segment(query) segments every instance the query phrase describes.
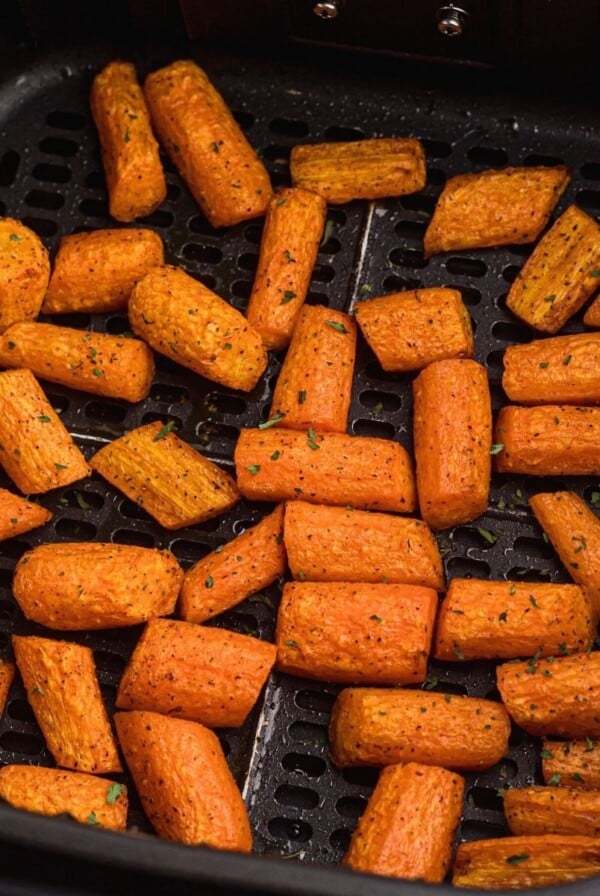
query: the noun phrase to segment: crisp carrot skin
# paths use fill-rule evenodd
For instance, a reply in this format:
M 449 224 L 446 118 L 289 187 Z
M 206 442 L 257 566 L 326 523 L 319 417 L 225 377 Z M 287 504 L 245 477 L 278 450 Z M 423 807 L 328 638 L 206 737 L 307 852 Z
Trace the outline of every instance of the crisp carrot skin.
M 41 309 L 44 314 L 77 312 L 86 313 L 104 313 L 125 309 L 134 286 L 152 268 L 164 264 L 164 248 L 161 236 L 146 228 L 127 228 L 123 229 L 100 229 L 95 231 L 73 234 L 62 237 L 53 264 L 50 279 Z
M 35 319 L 39 313 L 50 276 L 50 263 L 48 253 L 37 234 L 19 221 L 11 218 L 0 218 L 0 293 L 2 300 L 0 307 L 0 334 L 15 322 Z
M 588 736 L 583 740 L 559 741 L 544 739 L 541 752 L 542 762 L 542 772 L 544 783 L 581 789 L 600 790 L 600 743 Z
M 284 188 L 274 195 L 269 204 L 261 243 L 257 270 L 246 312 L 246 316 L 251 325 L 259 332 L 267 348 L 278 351 L 283 349 L 289 344 L 293 329 L 307 294 L 325 224 L 327 209 L 325 200 L 313 192 L 297 188 Z
M 443 288 L 427 288 L 394 293 L 361 301 L 355 307 L 355 318 L 367 342 L 377 357 L 383 370 L 391 372 L 404 372 L 423 369 L 432 362 L 451 358 L 471 358 L 474 352 L 474 341 L 470 316 L 458 290 Z
M 260 336 L 240 312 L 180 268 L 167 265 L 153 268 L 135 285 L 129 301 L 128 312 L 132 330 L 155 350 L 181 365 L 210 380 L 234 389 L 249 391 L 256 385 L 267 364 L 267 352 Z
M 584 500 L 574 493 L 565 491 L 552 493 L 541 493 L 531 496 L 529 503 L 536 518 L 572 579 L 584 589 L 590 600 L 597 618 L 600 618 L 600 521 Z
M 4 714 L 8 699 L 9 693 L 14 679 L 16 668 L 13 662 L 0 661 L 0 719 Z
M 442 529 L 472 520 L 484 512 L 488 505 L 491 471 L 491 459 L 490 455 L 492 428 L 491 399 L 486 369 L 471 359 L 451 359 L 432 363 L 413 381 L 413 432 L 418 496 L 423 518 L 433 529 Z
M 225 759 L 221 745 L 214 733 L 201 725 L 148 712 L 117 712 L 115 718 L 119 741 L 145 811 L 160 838 L 188 844 L 204 844 L 218 849 L 251 852 L 252 836 L 245 805 Z
M 377 510 L 409 513 L 416 509 L 416 491 L 411 459 L 405 448 L 398 443 L 385 439 L 309 430 L 304 432 L 273 427 L 268 429 L 242 429 L 234 451 L 237 484 L 243 496 L 249 500 L 275 502 L 291 500 L 298 496 L 311 503 L 350 506 L 365 510 Z
M 277 621 L 276 641 L 277 649 L 277 666 L 281 671 L 314 679 L 349 684 L 396 685 L 417 683 L 425 680 L 438 601 L 437 593 L 432 589 L 418 586 L 331 582 L 292 582 L 284 585 Z
M 199 561 L 186 571 L 181 589 L 179 615 L 188 622 L 201 623 L 235 606 L 252 594 L 266 588 L 280 576 L 284 576 L 287 566 L 285 548 L 283 544 L 283 504 L 257 524 Z
M 53 629 L 66 630 L 98 629 L 136 625 L 156 616 L 169 615 L 174 610 L 184 573 L 171 551 L 125 545 L 80 542 L 72 543 L 43 544 L 25 553 L 17 563 L 13 580 L 13 594 L 26 618 Z
M 0 541 L 25 533 L 46 523 L 52 518 L 52 513 L 38 504 L 15 495 L 6 489 L 0 489 Z
M 452 883 L 456 887 L 490 889 L 519 889 L 548 886 L 591 877 L 600 872 L 600 839 L 593 837 L 552 834 L 507 837 L 459 844 L 455 860 Z
M 114 830 L 125 830 L 127 822 L 128 799 L 126 786 L 113 781 L 80 772 L 25 765 L 6 765 L 0 769 L 0 797 L 14 807 L 43 815 L 54 816 L 66 813 L 83 824 L 95 825 Z
M 441 606 L 437 624 L 434 651 L 435 659 L 448 660 L 509 659 L 519 657 L 560 655 L 561 651 L 579 652 L 590 649 L 595 636 L 595 617 L 590 601 L 581 588 L 575 585 L 548 583 L 530 583 L 453 578 Z
M 534 242 L 546 225 L 555 206 L 570 180 L 570 172 L 564 165 L 552 167 L 511 167 L 455 176 L 446 181 L 424 239 L 425 257 L 446 251 Z
M 58 765 L 69 769 L 97 774 L 122 771 L 116 746 L 104 705 L 96 673 L 92 650 L 74 643 L 31 636 L 12 635 L 12 642 L 17 666 L 22 678 L 29 702 L 51 753 Z
M 426 176 L 424 151 L 420 142 L 412 138 L 376 138 L 344 143 L 327 143 L 293 146 L 290 159 L 290 168 L 293 184 L 315 192 L 326 199 L 328 203 L 341 204 L 357 199 L 372 199 L 403 195 L 421 190 L 425 186 Z
M 38 377 L 82 391 L 132 402 L 140 401 L 148 396 L 154 375 L 155 368 L 153 354 L 146 344 L 140 340 L 34 322 L 21 322 L 13 325 L 0 336 L 0 366 L 8 368 L 28 368 Z
M 291 341 L 274 388 L 271 409 L 271 417 L 282 415 L 281 427 L 304 430 L 312 426 L 316 431 L 345 433 L 347 428 L 356 352 L 357 327 L 353 320 L 345 313 L 321 306 L 304 306 L 300 312 L 292 334 Z
M 317 581 L 382 582 L 419 585 L 443 591 L 444 583 L 443 565 L 437 542 L 428 526 L 420 520 L 395 516 L 388 514 L 311 504 L 301 501 L 291 501 L 286 504 L 284 523 L 284 538 L 290 570 L 294 579 Z
M 234 479 L 157 421 L 138 428 L 101 448 L 90 460 L 90 466 L 133 501 L 141 506 L 166 529 L 177 529 L 203 522 L 229 510 L 238 502 L 240 496 Z
M 600 264 L 600 227 L 593 218 L 572 204 L 557 220 L 535 248 L 511 286 L 506 302 L 508 308 L 518 317 L 538 330 L 552 334 L 558 332 L 570 318 L 575 314 L 598 287 L 598 268 Z
M 145 81 L 144 90 L 153 124 L 161 143 L 212 226 L 224 228 L 265 213 L 272 195 L 272 188 L 267 171 L 243 133 L 225 102 L 204 71 L 191 60 L 179 60 L 148 75 Z
M 600 408 L 591 407 L 558 405 L 545 405 L 534 407 L 507 406 L 501 409 L 496 420 L 494 439 L 495 444 L 504 446 L 494 458 L 496 471 L 528 474 L 536 476 L 571 475 L 596 475 L 600 470 Z
M 598 297 L 590 304 L 583 317 L 583 323 L 587 326 L 594 328 L 600 328 L 600 297 Z
M 0 373 L 0 463 L 19 489 L 25 494 L 39 494 L 61 486 L 67 485 L 90 475 L 89 466 L 31 372 L 26 369 L 15 369 Z
M 504 809 L 508 825 L 512 834 L 517 835 L 542 834 L 557 834 L 595 836 L 600 836 L 600 791 L 585 791 L 564 787 L 554 787 L 532 786 L 523 788 L 510 788 L 504 792 Z
M 359 821 L 343 861 L 355 870 L 404 879 L 421 879 L 431 883 L 442 883 L 450 867 L 454 834 L 461 817 L 465 782 L 461 776 L 443 769 L 412 762 L 404 765 L 393 765 L 383 769 L 365 810 Z
M 588 655 L 563 656 L 520 663 L 509 663 L 501 665 L 497 668 L 498 687 L 503 701 L 512 718 L 528 733 L 539 736 L 556 736 L 575 739 L 600 736 L 600 653 L 593 652 Z
M 511 722 L 502 704 L 488 700 L 406 689 L 348 688 L 340 693 L 333 708 L 329 730 L 331 755 L 335 765 L 341 767 L 373 765 L 382 766 L 411 761 L 465 771 L 490 768 L 507 753 Z
M 184 621 L 154 619 L 148 623 L 130 659 L 120 683 L 116 704 L 121 709 L 147 710 L 199 722 L 209 727 L 240 727 L 251 711 L 274 664 L 276 656 L 275 646 L 255 638 L 216 628 L 203 627 Z
M 522 404 L 564 404 L 587 405 L 600 403 L 600 333 L 581 333 L 538 340 L 525 344 L 508 346 L 504 353 L 504 370 L 502 380 L 503 387 L 510 400 Z

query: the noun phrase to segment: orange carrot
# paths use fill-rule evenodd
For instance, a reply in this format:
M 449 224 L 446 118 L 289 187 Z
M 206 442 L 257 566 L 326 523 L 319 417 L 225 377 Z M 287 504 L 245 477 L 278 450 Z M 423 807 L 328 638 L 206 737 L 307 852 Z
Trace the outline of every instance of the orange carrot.
M 583 323 L 587 326 L 594 328 L 600 328 L 600 295 L 590 304 L 583 317 Z
M 25 533 L 48 522 L 52 517 L 52 513 L 36 503 L 31 502 L 12 493 L 8 489 L 0 489 L 0 541 Z
M 587 736 L 584 740 L 559 741 L 544 739 L 541 752 L 543 780 L 546 784 L 564 786 L 571 788 L 600 790 L 600 742 Z
M 34 319 L 38 316 L 50 274 L 50 264 L 48 252 L 35 232 L 17 220 L 10 218 L 0 218 L 0 293 L 2 300 L 0 307 L 0 333 L 16 322 Z
M 502 381 L 503 388 L 511 401 L 523 404 L 537 404 L 554 403 L 587 405 L 600 403 L 600 335 L 592 332 L 535 340 L 525 345 L 509 345 L 504 352 L 504 371 Z
M 533 786 L 521 788 L 512 788 L 505 791 L 504 798 L 504 810 L 511 833 L 517 835 L 540 834 L 556 834 L 600 836 L 600 791 L 583 791 L 566 787 L 552 787 Z
M 3 715 L 8 701 L 9 694 L 15 675 L 15 666 L 12 662 L 0 661 L 0 719 Z

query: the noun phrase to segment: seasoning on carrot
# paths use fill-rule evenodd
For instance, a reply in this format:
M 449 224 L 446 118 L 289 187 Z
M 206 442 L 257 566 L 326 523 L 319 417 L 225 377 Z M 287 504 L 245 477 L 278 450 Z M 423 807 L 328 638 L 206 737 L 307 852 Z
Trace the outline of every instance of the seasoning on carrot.
M 2 300 L 0 307 L 0 333 L 16 322 L 35 319 L 39 314 L 50 275 L 50 263 L 48 253 L 37 234 L 18 220 L 0 217 L 0 293 Z
M 544 783 L 553 786 L 567 787 L 581 789 L 600 790 L 600 740 L 593 738 L 588 735 L 579 740 L 561 741 L 544 739 L 541 750 L 542 772 Z
M 600 836 L 600 791 L 584 791 L 566 787 L 555 787 L 532 786 L 507 789 L 504 794 L 504 810 L 511 833 L 515 835 L 555 834 Z
M 0 489 L 0 541 L 28 532 L 35 528 L 43 525 L 52 518 L 52 513 L 37 503 L 31 502 L 5 489 Z
M 581 405 L 600 404 L 600 333 L 581 333 L 538 340 L 525 344 L 508 346 L 504 353 L 504 371 L 502 381 L 503 388 L 511 401 L 523 404 L 570 404 Z

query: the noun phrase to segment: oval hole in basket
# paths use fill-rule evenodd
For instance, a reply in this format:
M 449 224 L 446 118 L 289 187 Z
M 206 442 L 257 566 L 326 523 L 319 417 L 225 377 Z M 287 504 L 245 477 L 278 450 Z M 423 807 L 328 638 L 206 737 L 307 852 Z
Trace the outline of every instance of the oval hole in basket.
M 324 244 L 319 247 L 319 254 L 327 255 L 329 256 L 337 254 L 341 249 L 341 243 L 335 237 L 330 237 Z
M 83 214 L 88 217 L 106 218 L 109 217 L 108 208 L 108 200 L 103 198 L 89 198 L 82 200 L 79 204 L 79 211 Z
M 507 836 L 508 830 L 507 825 L 497 824 L 484 820 L 479 820 L 475 821 L 464 821 L 460 827 L 460 842 L 464 842 L 483 839 L 490 839 Z
M 589 162 L 582 165 L 580 169 L 581 174 L 584 178 L 592 180 L 600 180 L 600 163 Z
M 4 153 L 0 159 L 0 186 L 10 186 L 14 183 L 17 173 L 20 161 L 20 156 L 15 150 L 9 150 Z
M 302 843 L 308 842 L 312 836 L 313 831 L 311 826 L 303 821 L 281 817 L 277 817 L 270 820 L 268 824 L 268 830 L 271 835 L 280 839 Z
M 97 528 L 93 523 L 80 520 L 75 520 L 67 518 L 62 518 L 57 521 L 54 527 L 56 534 L 63 538 L 73 539 L 79 541 L 92 541 L 95 537 L 97 532 Z
M 526 325 L 513 321 L 509 322 L 497 321 L 491 326 L 491 333 L 496 339 L 513 343 L 524 343 L 529 342 L 532 338 L 532 329 Z
M 538 538 L 519 536 L 514 541 L 513 546 L 515 552 L 524 554 L 526 558 L 549 559 L 555 559 L 555 553 L 550 544 L 545 541 L 542 537 Z
M 346 852 L 349 846 L 351 838 L 351 832 L 348 830 L 343 828 L 335 830 L 330 836 L 329 841 L 332 847 L 337 851 L 344 853 Z
M 395 427 L 390 423 L 385 421 L 362 419 L 362 418 L 352 422 L 351 430 L 354 435 L 376 437 L 393 439 L 395 434 Z
M 439 141 L 427 139 L 422 139 L 421 142 L 428 157 L 433 158 L 447 158 L 452 152 L 452 148 L 451 144 L 445 141 Z
M 80 489 L 70 489 L 64 492 L 60 503 L 65 502 L 68 507 L 72 508 L 76 508 L 87 512 L 92 510 L 96 511 L 100 509 L 104 506 L 105 500 L 104 496 L 92 491 L 87 491 L 82 488 Z
M 190 400 L 190 391 L 186 388 L 181 387 L 159 382 L 155 382 L 152 386 L 150 393 L 151 400 L 171 405 L 176 404 L 184 404 Z
M 240 269 L 249 271 L 253 274 L 256 270 L 258 262 L 258 255 L 255 253 L 245 253 L 237 258 L 237 264 Z
M 94 401 L 85 405 L 84 412 L 86 417 L 97 422 L 104 423 L 121 423 L 125 419 L 127 412 L 126 408 L 121 406 L 103 401 Z
M 509 738 L 509 744 L 512 748 L 518 746 L 524 742 L 528 737 L 527 733 L 513 722 Z
M 425 223 L 405 220 L 397 222 L 394 229 L 397 235 L 411 244 L 421 247 L 422 241 L 426 228 Z
M 360 796 L 346 796 L 338 800 L 335 805 L 336 812 L 342 817 L 357 820 L 364 813 L 367 803 L 367 799 Z
M 469 149 L 467 153 L 467 158 L 476 165 L 483 165 L 490 168 L 500 168 L 506 165 L 508 161 L 508 154 L 504 149 L 491 147 L 476 146 Z
M 303 721 L 296 721 L 291 723 L 288 730 L 291 738 L 296 741 L 315 745 L 319 747 L 328 744 L 327 726 Z
M 231 294 L 239 299 L 247 300 L 250 296 L 252 289 L 252 282 L 245 280 L 235 280 L 231 286 Z
M 174 222 L 174 218 L 172 213 L 160 209 L 147 216 L 139 219 L 140 226 L 144 226 L 164 228 L 168 228 L 172 226 Z
M 250 113 L 244 110 L 232 110 L 232 114 L 238 124 L 243 130 L 247 130 L 253 126 L 255 122 L 255 117 Z
M 217 413 L 235 415 L 245 414 L 247 410 L 247 402 L 243 398 L 233 395 L 224 394 L 219 392 L 214 391 L 207 394 L 204 400 L 204 405 L 209 413 Z
M 210 544 L 182 539 L 177 539 L 170 543 L 169 548 L 175 556 L 179 562 L 196 563 L 214 550 Z
M 52 211 L 60 209 L 64 204 L 64 196 L 60 193 L 43 190 L 30 190 L 25 197 L 25 204 L 33 208 L 37 208 Z
M 126 664 L 126 660 L 120 655 L 108 650 L 97 649 L 93 651 L 95 663 L 99 672 L 109 674 L 115 674 L 120 676 L 124 671 Z
M 76 155 L 79 149 L 79 144 L 72 140 L 65 138 L 53 136 L 47 136 L 42 139 L 39 144 L 39 148 L 41 152 L 54 155 L 58 155 L 64 157 L 71 157 Z
M 217 264 L 223 259 L 223 254 L 221 250 L 215 246 L 192 243 L 188 243 L 183 246 L 182 255 L 186 259 L 206 264 Z
M 279 804 L 288 806 L 302 810 L 308 810 L 316 808 L 319 805 L 320 797 L 318 793 L 312 789 L 290 785 L 281 785 L 275 792 L 275 799 Z
M 325 761 L 319 757 L 297 753 L 288 753 L 283 758 L 281 764 L 286 771 L 295 772 L 306 775 L 307 777 L 314 778 L 320 777 L 327 769 L 327 765 Z
M 486 275 L 487 271 L 487 265 L 481 260 L 472 258 L 453 256 L 445 262 L 446 271 L 454 275 L 461 275 L 471 277 L 482 277 Z
M 56 222 L 48 219 L 30 216 L 24 216 L 21 222 L 34 231 L 39 237 L 50 237 L 57 233 L 58 229 L 58 226 Z
M 488 375 L 492 374 L 497 377 L 501 375 L 503 371 L 503 366 L 504 349 L 498 349 L 488 353 L 486 360 L 486 364 L 488 371 Z
M 276 164 L 284 165 L 288 162 L 291 150 L 291 146 L 284 146 L 273 144 L 264 148 L 262 152 L 262 157 Z
M 521 267 L 517 265 L 509 265 L 503 269 L 502 273 L 503 279 L 509 283 L 513 283 L 517 277 L 521 269 Z
M 478 809 L 497 811 L 503 812 L 503 799 L 498 793 L 496 789 L 481 787 L 473 787 L 468 791 L 467 798 L 468 805 Z
M 422 252 L 408 248 L 395 248 L 389 254 L 389 259 L 394 265 L 404 267 L 415 269 L 425 268 L 429 262 L 424 257 Z
M 36 724 L 35 717 L 30 705 L 26 700 L 22 700 L 16 699 L 9 702 L 7 709 L 7 714 L 14 720 L 31 724 Z
M 306 122 L 300 120 L 283 118 L 274 118 L 269 124 L 269 128 L 273 133 L 295 138 L 308 136 L 309 128 Z
M 427 178 L 426 183 L 428 186 L 439 187 L 443 186 L 447 180 L 445 172 L 439 169 L 428 168 L 427 173 Z
M 44 749 L 44 742 L 42 737 L 36 735 L 13 731 L 6 731 L 0 737 L 0 746 L 3 750 L 29 756 L 36 756 L 42 753 Z
M 127 529 L 118 529 L 112 533 L 112 542 L 116 544 L 135 545 L 142 547 L 147 547 L 151 548 L 155 546 L 155 541 L 153 536 L 149 533 Z
M 66 130 L 70 130 L 74 131 L 83 129 L 86 119 L 79 113 L 60 110 L 54 110 L 46 115 L 46 122 L 49 126 Z
M 596 212 L 600 210 L 600 191 L 585 190 L 583 191 L 579 191 L 576 195 L 576 204 L 581 208 L 588 211 Z
M 401 199 L 401 204 L 406 210 L 425 213 L 432 214 L 435 208 L 436 202 L 435 197 L 419 193 L 403 196 Z
M 401 291 L 417 289 L 423 287 L 423 283 L 421 279 L 400 277 L 396 275 L 390 275 L 384 279 L 383 285 L 385 291 Z
M 447 565 L 449 577 L 476 578 L 486 579 L 491 577 L 491 570 L 489 564 L 484 561 L 466 557 L 454 557 L 449 560 Z M 481 539 L 479 545 L 481 548 Z
M 363 130 L 359 128 L 338 126 L 334 125 L 327 128 L 324 133 L 325 140 L 329 142 L 342 142 L 355 141 L 365 139 L 365 134 Z
M 530 167 L 543 166 L 556 166 L 564 164 L 564 160 L 559 157 L 533 153 L 533 154 L 528 155 L 524 160 L 522 165 Z
M 197 425 L 196 432 L 201 445 L 212 450 L 218 450 L 219 448 L 227 453 L 231 453 L 232 444 L 236 441 L 239 435 L 239 430 L 235 427 L 217 423 L 210 421 L 203 421 Z
M 4 558 L 19 559 L 26 551 L 30 550 L 31 545 L 25 542 L 13 539 L 9 539 L 2 543 L 2 555 Z
M 365 390 L 360 393 L 359 398 L 360 404 L 369 409 L 377 408 L 378 413 L 382 411 L 390 413 L 398 411 L 402 406 L 401 396 L 386 392 L 382 392 L 374 390 Z
M 295 704 L 300 708 L 313 712 L 322 713 L 329 713 L 336 699 L 336 695 L 321 691 L 315 691 L 306 689 L 297 692 L 294 699 Z
M 397 374 L 384 372 L 377 361 L 370 361 L 365 367 L 365 372 L 368 378 L 378 380 L 384 381 L 391 384 L 394 383 L 398 383 L 402 382 L 403 374 Z
M 543 582 L 548 582 L 552 580 L 552 575 L 554 571 L 550 566 L 540 569 L 533 569 L 529 567 L 515 566 L 508 571 L 507 576 L 508 580 L 514 580 L 518 582 L 526 582 L 530 583 Z
M 305 304 L 313 306 L 320 305 L 325 307 L 329 307 L 330 301 L 328 296 L 323 293 L 316 292 L 311 290 L 306 297 Z
M 142 416 L 141 424 L 145 425 L 158 422 L 164 425 L 173 424 L 173 428 L 172 431 L 174 435 L 178 435 L 178 430 L 182 429 L 182 422 L 180 418 L 176 416 L 157 413 L 155 412 L 148 412 Z
M 335 277 L 335 269 L 329 265 L 323 264 L 316 264 L 312 273 L 312 281 L 319 283 L 330 283 Z
M 262 239 L 263 227 L 260 223 L 252 223 L 245 228 L 244 233 L 245 237 L 247 241 L 259 245 Z
M 358 767 L 354 768 L 342 769 L 342 775 L 344 779 L 348 784 L 360 787 L 374 788 L 377 782 L 379 775 L 379 769 L 363 767 Z

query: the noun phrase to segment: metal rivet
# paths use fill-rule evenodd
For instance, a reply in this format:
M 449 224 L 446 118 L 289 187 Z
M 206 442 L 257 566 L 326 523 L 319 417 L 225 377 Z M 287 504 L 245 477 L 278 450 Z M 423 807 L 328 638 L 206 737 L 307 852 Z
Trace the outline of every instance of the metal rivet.
M 453 37 L 461 36 L 466 26 L 468 18 L 468 12 L 463 8 L 450 4 L 439 8 L 437 15 L 437 23 L 439 32 L 444 36 Z
M 339 14 L 340 8 L 338 0 L 319 0 L 313 8 L 313 13 L 323 19 L 328 20 L 336 18 Z

